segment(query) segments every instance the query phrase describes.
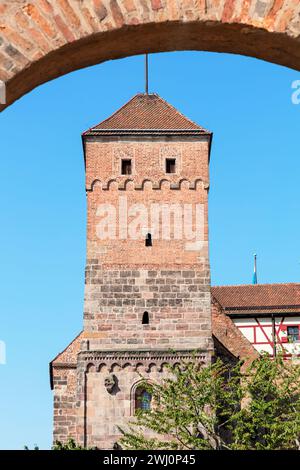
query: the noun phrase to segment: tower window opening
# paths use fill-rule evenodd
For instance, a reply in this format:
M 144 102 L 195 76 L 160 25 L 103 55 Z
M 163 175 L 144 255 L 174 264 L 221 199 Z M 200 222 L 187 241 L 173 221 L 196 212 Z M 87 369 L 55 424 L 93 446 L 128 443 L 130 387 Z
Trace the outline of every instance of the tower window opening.
M 166 161 L 166 173 L 175 173 L 176 171 L 176 159 L 174 158 L 167 158 Z
M 149 314 L 146 310 L 143 314 L 142 320 L 142 324 L 144 325 L 149 324 Z
M 128 175 L 132 174 L 132 161 L 129 159 L 122 159 L 121 166 L 121 171 L 122 175 Z
M 145 245 L 146 247 L 151 246 L 152 246 L 152 237 L 150 233 L 148 233 L 145 240 Z
M 151 393 L 143 388 L 139 387 L 136 391 L 135 398 L 135 409 L 138 410 L 149 411 L 151 408 L 151 402 L 152 398 Z

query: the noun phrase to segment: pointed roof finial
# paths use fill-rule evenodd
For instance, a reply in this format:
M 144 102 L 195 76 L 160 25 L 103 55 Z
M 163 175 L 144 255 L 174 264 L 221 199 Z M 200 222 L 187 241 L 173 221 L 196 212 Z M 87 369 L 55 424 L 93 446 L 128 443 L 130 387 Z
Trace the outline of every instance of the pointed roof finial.
M 145 57 L 145 94 L 149 95 L 148 84 L 148 55 L 146 52 Z

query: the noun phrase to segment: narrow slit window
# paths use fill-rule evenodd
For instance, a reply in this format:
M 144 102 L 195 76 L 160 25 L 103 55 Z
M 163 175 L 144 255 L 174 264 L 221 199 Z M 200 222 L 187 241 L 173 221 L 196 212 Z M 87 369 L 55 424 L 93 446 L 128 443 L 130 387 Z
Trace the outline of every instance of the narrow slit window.
M 145 246 L 147 247 L 152 246 L 152 237 L 150 233 L 148 233 L 145 240 Z
M 142 320 L 142 324 L 144 325 L 149 324 L 149 314 L 146 310 L 143 314 Z
M 129 159 L 123 159 L 121 163 L 121 171 L 122 175 L 128 175 L 132 174 L 132 161 Z
M 174 158 L 167 158 L 166 161 L 166 173 L 175 173 L 176 171 L 176 159 Z

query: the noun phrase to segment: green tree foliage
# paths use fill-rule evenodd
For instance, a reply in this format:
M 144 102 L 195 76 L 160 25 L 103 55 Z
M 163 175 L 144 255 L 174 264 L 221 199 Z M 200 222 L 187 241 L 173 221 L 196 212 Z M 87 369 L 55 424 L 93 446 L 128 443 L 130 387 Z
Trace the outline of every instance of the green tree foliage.
M 70 437 L 66 443 L 59 442 L 61 441 L 56 441 L 53 447 L 52 446 L 52 450 L 88 450 L 90 449 L 86 449 L 75 442 L 75 440 L 71 438 Z
M 242 389 L 242 396 L 246 403 L 232 419 L 233 436 L 232 449 L 270 450 L 293 449 L 300 450 L 300 366 L 284 361 L 281 356 L 274 361 L 266 355 L 255 360 L 247 372 Z
M 149 384 L 145 381 L 143 385 L 152 395 L 150 410 L 137 410 L 136 416 L 126 429 L 120 429 L 123 436 L 120 441 L 122 447 L 128 449 L 254 449 L 299 449 L 300 433 L 300 368 L 279 358 L 273 360 L 265 355 L 254 361 L 245 373 L 241 373 L 241 363 L 232 368 L 219 360 L 206 367 L 200 367 L 196 359 L 180 368 L 170 369 L 170 375 L 160 383 Z
M 33 450 L 39 450 L 39 448 L 37 444 L 34 444 L 34 446 Z M 30 450 L 28 446 L 26 445 L 24 445 L 24 450 Z

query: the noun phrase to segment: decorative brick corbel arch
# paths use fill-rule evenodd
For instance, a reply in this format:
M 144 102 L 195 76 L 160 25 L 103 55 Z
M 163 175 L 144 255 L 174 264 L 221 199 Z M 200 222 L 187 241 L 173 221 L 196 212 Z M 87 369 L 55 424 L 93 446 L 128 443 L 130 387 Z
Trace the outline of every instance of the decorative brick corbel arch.
M 183 50 L 201 50 L 236 53 L 255 57 L 300 70 L 300 2 L 296 0 L 30 0 L 0 0 L 0 80 L 6 83 L 7 106 L 26 93 L 43 83 L 72 71 L 108 60 L 148 52 Z

